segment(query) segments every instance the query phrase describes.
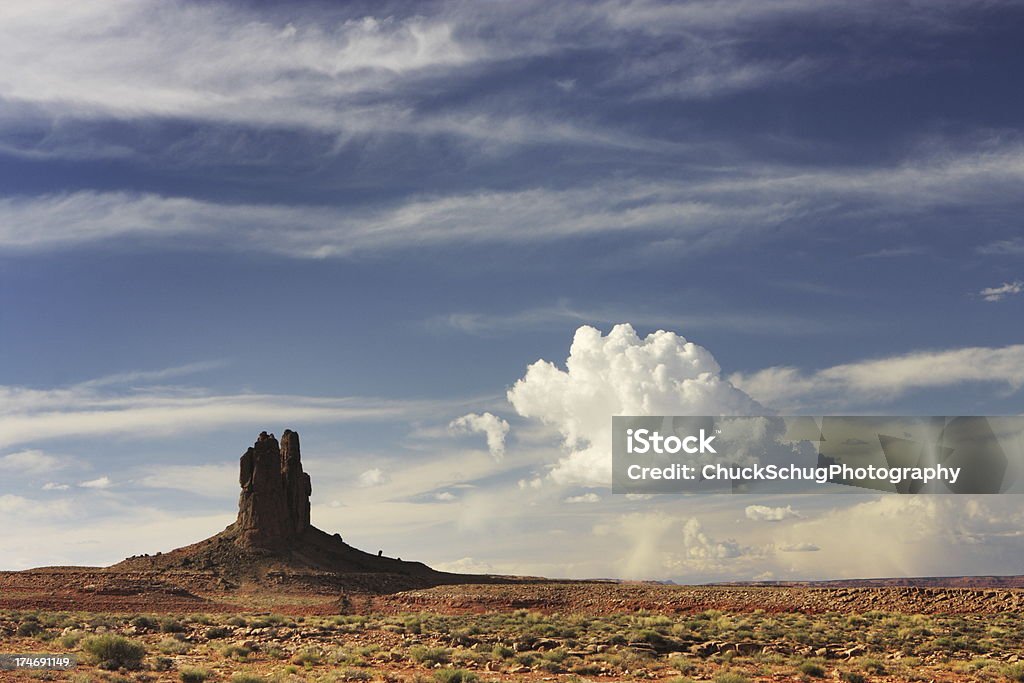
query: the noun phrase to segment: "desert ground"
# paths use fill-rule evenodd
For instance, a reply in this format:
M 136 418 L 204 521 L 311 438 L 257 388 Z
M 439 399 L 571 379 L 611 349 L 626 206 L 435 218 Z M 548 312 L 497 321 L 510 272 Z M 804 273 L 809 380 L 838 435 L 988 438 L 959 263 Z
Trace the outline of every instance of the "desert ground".
M 410 683 L 564 682 L 658 680 L 667 683 L 769 681 L 1024 681 L 1024 592 L 1017 588 L 914 586 L 676 586 L 644 583 L 572 582 L 509 579 L 504 583 L 439 586 L 394 592 L 324 589 L 307 575 L 264 576 L 259 584 L 230 585 L 204 572 L 119 572 L 106 569 L 56 568 L 0 574 L 0 654 L 76 654 L 79 664 L 68 671 L 0 670 L 0 680 L 113 681 L 221 681 L 235 683 L 294 681 Z
M 639 681 L 740 683 L 758 681 L 1024 681 L 1024 577 L 983 577 L 764 585 L 683 586 L 605 581 L 561 581 L 526 577 L 461 575 L 437 571 L 421 563 L 366 553 L 313 526 L 309 518 L 311 482 L 301 467 L 298 434 L 286 429 L 281 442 L 264 431 L 241 458 L 239 515 L 235 523 L 208 539 L 164 553 L 134 556 L 109 567 L 56 567 L 0 573 L 0 655 L 72 655 L 77 664 L 66 670 L 0 669 L 0 680 L 43 680 L 108 683 L 160 681 L 246 683 L 297 682 L 413 683 L 588 682 Z

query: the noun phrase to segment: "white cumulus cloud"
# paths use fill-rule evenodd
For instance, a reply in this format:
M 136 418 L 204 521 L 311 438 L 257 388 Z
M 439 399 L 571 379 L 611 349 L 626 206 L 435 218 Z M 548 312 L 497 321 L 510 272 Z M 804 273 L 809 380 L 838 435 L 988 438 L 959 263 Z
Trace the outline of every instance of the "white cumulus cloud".
M 489 412 L 485 412 L 481 414 L 469 413 L 451 421 L 447 428 L 453 433 L 485 433 L 488 448 L 492 456 L 498 461 L 505 456 L 505 440 L 510 428 L 509 423 Z
M 552 470 L 550 476 L 558 484 L 609 485 L 611 481 L 611 416 L 618 415 L 719 415 L 756 414 L 765 411 L 757 402 L 722 378 L 719 365 L 709 351 L 672 332 L 657 331 L 641 339 L 629 323 L 615 326 L 607 336 L 589 325 L 576 330 L 564 371 L 549 361 L 540 360 L 529 366 L 525 376 L 516 382 L 506 396 L 520 415 L 554 426 L 561 433 L 567 453 Z
M 570 504 L 590 504 L 599 502 L 602 499 L 595 493 L 592 492 L 576 496 L 571 496 L 564 499 L 564 502 Z
M 109 488 L 112 484 L 112 480 L 107 476 L 102 476 L 92 480 L 85 481 L 80 483 L 79 486 L 83 488 L 102 489 Z
M 387 474 L 380 468 L 372 468 L 361 473 L 357 480 L 358 486 L 364 488 L 379 486 L 388 482 L 389 478 Z

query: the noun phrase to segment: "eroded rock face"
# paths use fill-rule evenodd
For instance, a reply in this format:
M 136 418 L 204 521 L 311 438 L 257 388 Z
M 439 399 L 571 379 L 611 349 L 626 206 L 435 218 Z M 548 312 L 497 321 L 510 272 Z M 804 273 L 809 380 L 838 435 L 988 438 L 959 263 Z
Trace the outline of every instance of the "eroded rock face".
M 286 429 L 281 438 L 280 447 L 281 464 L 287 500 L 288 514 L 296 532 L 301 532 L 310 525 L 310 509 L 311 481 L 309 475 L 303 472 L 300 457 L 299 437 L 297 433 Z
M 311 484 L 309 476 L 302 471 L 298 434 L 286 429 L 279 444 L 273 434 L 261 433 L 257 441 L 240 459 L 240 480 L 241 490 L 236 528 L 239 532 L 238 543 L 248 547 L 276 549 L 286 546 L 310 526 L 310 504 Z

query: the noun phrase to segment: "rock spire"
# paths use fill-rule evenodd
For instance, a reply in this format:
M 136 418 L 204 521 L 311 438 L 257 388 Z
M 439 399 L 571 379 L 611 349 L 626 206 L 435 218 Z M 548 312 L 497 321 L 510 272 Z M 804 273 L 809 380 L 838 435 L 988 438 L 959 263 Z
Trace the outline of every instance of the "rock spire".
M 311 484 L 309 475 L 302 471 L 298 433 L 286 429 L 279 443 L 272 433 L 262 432 L 254 445 L 240 458 L 240 483 L 242 490 L 240 495 L 238 516 L 235 526 L 239 533 L 237 540 L 242 546 L 275 550 L 288 546 L 310 527 L 310 504 Z

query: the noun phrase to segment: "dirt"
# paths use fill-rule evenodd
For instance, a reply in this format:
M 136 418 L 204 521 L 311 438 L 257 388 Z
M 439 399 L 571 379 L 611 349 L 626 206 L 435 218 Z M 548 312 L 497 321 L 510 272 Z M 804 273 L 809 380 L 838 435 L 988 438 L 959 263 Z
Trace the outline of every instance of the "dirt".
M 716 609 L 738 612 L 860 613 L 873 610 L 914 614 L 995 614 L 1024 611 L 1024 589 L 917 586 L 682 586 L 641 583 L 558 581 L 496 577 L 503 583 L 438 586 L 397 592 L 387 575 L 351 573 L 343 577 L 313 572 L 267 571 L 256 581 L 229 582 L 214 571 L 118 571 L 114 569 L 64 567 L 0 573 L 0 609 L 88 610 L 97 612 L 220 613 L 265 609 L 290 614 L 333 614 L 354 610 L 394 613 L 425 611 L 448 614 L 527 609 L 559 613 L 602 614 L 641 610 L 670 614 Z

